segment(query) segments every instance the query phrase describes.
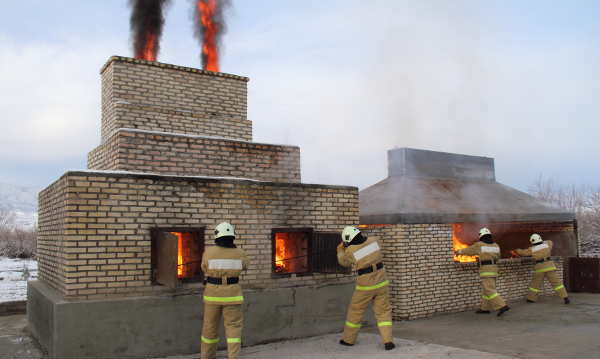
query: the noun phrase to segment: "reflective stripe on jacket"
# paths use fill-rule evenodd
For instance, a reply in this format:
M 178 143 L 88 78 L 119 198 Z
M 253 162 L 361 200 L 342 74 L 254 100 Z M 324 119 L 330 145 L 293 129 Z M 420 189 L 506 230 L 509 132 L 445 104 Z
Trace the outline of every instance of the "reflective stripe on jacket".
M 490 244 L 479 241 L 468 247 L 457 251 L 458 254 L 463 255 L 474 255 L 479 256 L 479 261 L 498 260 L 500 257 L 500 247 L 495 243 Z M 495 264 L 490 264 L 486 265 L 480 265 L 480 277 L 498 277 L 498 266 Z
M 207 247 L 204 253 L 202 259 L 201 267 L 206 277 L 222 278 L 224 283 L 226 283 L 226 278 L 231 277 L 239 277 L 242 271 L 248 267 L 248 259 L 244 251 L 238 248 L 226 248 L 217 246 Z M 218 285 L 207 283 L 204 290 L 204 303 L 224 305 L 230 305 L 241 304 L 243 301 L 242 289 L 239 283 L 233 284 L 224 284 Z
M 553 241 L 547 240 L 538 245 L 532 246 L 526 249 L 517 249 L 516 252 L 521 256 L 530 256 L 536 261 L 550 257 L 553 246 Z M 536 263 L 533 270 L 535 272 L 545 272 L 557 270 L 555 263 L 551 260 L 540 263 Z
M 345 248 L 341 242 L 337 248 L 338 263 L 345 267 L 352 267 L 356 270 L 360 269 L 367 268 L 383 261 L 381 246 L 377 237 L 369 237 L 364 243 L 357 245 L 351 245 Z M 389 283 L 386 276 L 385 267 L 363 275 L 357 276 L 356 282 L 357 286 L 356 289 L 362 291 L 379 289 L 388 285 Z

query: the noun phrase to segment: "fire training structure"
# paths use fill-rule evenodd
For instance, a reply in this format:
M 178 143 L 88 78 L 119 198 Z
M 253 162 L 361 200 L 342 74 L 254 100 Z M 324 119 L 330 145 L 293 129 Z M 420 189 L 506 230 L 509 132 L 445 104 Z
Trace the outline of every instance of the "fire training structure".
M 69 171 L 39 194 L 39 280 L 30 283 L 28 294 L 30 330 L 49 353 L 49 359 L 122 358 L 140 358 L 195 353 L 198 349 L 202 317 L 203 277 L 201 259 L 205 246 L 214 245 L 212 231 L 219 222 L 228 221 L 236 226 L 237 242 L 250 257 L 250 267 L 239 279 L 244 284 L 246 301 L 253 308 L 245 316 L 244 344 L 323 334 L 339 330 L 345 316 L 346 295 L 353 287 L 348 271 L 338 266 L 335 249 L 340 240 L 339 230 L 348 224 L 358 223 L 358 191 L 356 187 L 302 184 L 300 172 L 300 150 L 297 146 L 252 143 L 252 122 L 247 119 L 247 78 L 239 76 L 123 57 L 112 57 L 102 69 L 102 121 L 100 145 L 88 155 L 88 170 Z
M 489 227 L 501 249 L 499 292 L 507 301 L 522 299 L 526 296 L 533 264 L 530 259 L 513 257 L 513 249 L 530 247 L 529 236 L 535 232 L 555 243 L 554 255 L 561 274 L 564 258 L 577 255 L 578 249 L 575 215 L 542 203 L 529 195 L 496 182 L 494 160 L 490 158 L 405 148 L 388 150 L 388 178 L 360 191 L 360 213 L 361 227 L 368 233 L 383 238 L 385 264 L 392 279 L 391 290 L 395 318 L 412 319 L 440 313 L 461 311 L 477 306 L 480 299 L 479 280 L 476 257 L 455 255 L 453 251 L 477 242 L 480 227 Z M 545 293 L 553 295 L 552 288 L 546 286 Z

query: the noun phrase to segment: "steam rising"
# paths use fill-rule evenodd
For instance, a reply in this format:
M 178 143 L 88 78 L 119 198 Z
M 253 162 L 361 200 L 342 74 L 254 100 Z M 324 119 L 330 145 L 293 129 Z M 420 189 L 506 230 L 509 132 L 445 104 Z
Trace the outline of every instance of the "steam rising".
M 132 8 L 132 12 L 130 20 L 130 26 L 132 33 L 134 54 L 135 58 L 156 61 L 159 50 L 159 45 L 164 23 L 164 10 L 171 0 L 129 0 L 129 4 Z

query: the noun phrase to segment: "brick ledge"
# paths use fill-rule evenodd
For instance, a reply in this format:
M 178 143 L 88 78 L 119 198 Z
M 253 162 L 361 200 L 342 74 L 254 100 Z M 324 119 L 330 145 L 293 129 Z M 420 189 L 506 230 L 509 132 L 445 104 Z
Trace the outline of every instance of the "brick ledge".
M 187 72 L 219 77 L 234 79 L 246 82 L 249 82 L 250 79 L 247 77 L 231 74 L 219 72 L 215 72 L 194 68 L 164 63 L 153 61 L 144 60 L 121 56 L 114 55 L 110 57 L 106 63 L 101 67 L 100 74 L 101 74 L 109 67 L 111 63 L 116 62 L 123 62 L 166 68 Z

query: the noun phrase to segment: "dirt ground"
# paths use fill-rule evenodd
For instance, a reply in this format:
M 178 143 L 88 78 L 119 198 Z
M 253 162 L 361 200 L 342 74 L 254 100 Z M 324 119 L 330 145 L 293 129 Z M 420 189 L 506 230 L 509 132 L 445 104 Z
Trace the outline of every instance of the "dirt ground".
M 535 304 L 517 303 L 512 305 L 513 309 L 501 318 L 491 315 L 477 315 L 471 312 L 444 315 L 431 318 L 395 324 L 395 335 L 398 348 L 389 352 L 384 351 L 376 334 L 376 328 L 364 328 L 356 346 L 349 348 L 338 345 L 339 334 L 303 339 L 244 348 L 241 357 L 250 359 L 291 358 L 303 359 L 314 358 L 333 359 L 340 358 L 429 358 L 500 359 L 505 358 L 546 359 L 572 358 L 585 359 L 598 359 L 600 351 L 600 294 L 572 294 L 572 305 L 565 305 L 557 298 L 542 298 L 540 302 Z M 0 317 L 0 359 L 44 359 L 43 355 L 25 332 L 26 319 L 24 315 Z M 167 359 L 193 359 L 198 355 L 171 357 Z M 226 358 L 225 352 L 220 352 L 218 358 Z

